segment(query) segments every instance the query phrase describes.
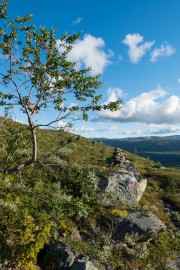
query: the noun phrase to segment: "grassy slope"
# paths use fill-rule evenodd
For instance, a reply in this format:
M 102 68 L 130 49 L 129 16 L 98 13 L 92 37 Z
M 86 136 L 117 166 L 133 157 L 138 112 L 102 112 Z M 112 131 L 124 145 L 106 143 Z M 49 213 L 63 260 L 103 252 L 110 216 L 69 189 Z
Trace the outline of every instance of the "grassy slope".
M 100 142 L 96 142 L 82 137 L 65 132 L 46 130 L 40 129 L 37 133 L 39 149 L 39 154 L 37 166 L 31 166 L 17 178 L 15 176 L 6 181 L 0 181 L 0 190 L 6 203 L 3 207 L 11 207 L 10 216 L 6 221 L 5 217 L 8 213 L 4 212 L 3 220 L 4 238 L 0 239 L 4 241 L 8 238 L 9 243 L 12 245 L 15 259 L 20 249 L 21 251 L 18 260 L 24 264 L 28 265 L 31 261 L 35 262 L 38 250 L 40 250 L 50 237 L 51 240 L 54 236 L 49 236 L 47 227 L 50 221 L 54 221 L 57 225 L 51 228 L 51 232 L 56 230 L 58 225 L 58 232 L 62 233 L 60 240 L 69 244 L 74 251 L 81 254 L 98 260 L 103 264 L 112 263 L 110 269 L 132 269 L 146 269 L 143 267 L 152 261 L 156 266 L 156 260 L 162 257 L 166 258 L 166 251 L 173 240 L 168 240 L 169 234 L 161 235 L 163 238 L 150 244 L 149 250 L 151 250 L 148 261 L 144 260 L 142 264 L 141 268 L 133 268 L 135 264 L 141 265 L 137 257 L 129 257 L 129 263 L 127 259 L 128 254 L 124 254 L 121 247 L 114 254 L 114 245 L 108 258 L 101 258 L 102 247 L 111 247 L 110 238 L 103 238 L 112 236 L 98 230 L 104 223 L 111 224 L 111 216 L 114 210 L 119 213 L 119 209 L 111 209 L 101 206 L 101 201 L 96 203 L 96 198 L 98 195 L 91 190 L 91 178 L 89 183 L 87 176 L 71 169 L 75 166 L 91 169 L 101 174 L 106 174 L 115 168 L 109 165 L 106 160 L 113 156 L 113 148 L 107 146 Z M 178 208 L 180 204 L 179 192 L 180 188 L 180 171 L 172 168 L 162 168 L 155 162 L 124 151 L 125 156 L 148 180 L 148 186 L 140 202 L 140 209 L 153 211 L 170 229 L 173 228 L 170 218 L 164 210 L 163 206 L 162 199 L 167 199 Z M 3 129 L 10 130 L 17 126 L 17 123 L 10 120 L 5 120 L 1 118 L 0 140 L 1 146 L 6 145 L 6 137 L 4 137 Z M 47 169 L 41 165 L 52 161 L 52 153 L 59 153 L 60 150 L 60 161 L 65 162 L 58 166 L 52 166 Z M 84 238 L 80 241 L 73 240 L 68 237 L 74 227 L 78 227 Z M 87 219 L 79 221 L 76 217 L 76 213 L 87 211 L 89 213 Z M 16 204 L 20 206 L 18 214 L 14 215 L 13 208 Z M 29 142 L 19 150 L 29 152 Z M 114 266 L 119 264 L 119 255 L 124 263 L 121 268 Z M 14 239 L 14 235 L 19 237 L 19 231 L 23 240 Z M 24 130 L 27 135 L 27 126 L 18 125 Z M 60 180 L 63 193 L 57 188 Z M 55 164 L 58 155 L 56 155 L 53 163 Z M 82 194 L 86 194 L 87 191 L 87 196 L 81 198 Z M 120 208 L 121 215 L 125 209 Z M 63 168 L 65 164 L 70 170 Z M 4 149 L 0 153 L 3 157 Z M 48 157 L 51 153 L 50 161 L 48 161 Z M 7 223 L 7 229 L 4 229 L 6 225 L 4 219 Z M 61 207 L 63 212 L 58 212 Z M 163 268 L 150 268 L 153 269 L 165 269 Z M 22 146 L 20 141 L 18 148 Z M 81 193 L 79 197 L 79 189 L 81 189 Z M 173 246 L 171 250 L 177 250 Z M 36 222 L 39 229 L 35 227 Z M 69 151 L 69 155 L 64 154 Z M 39 240 L 33 241 L 33 238 Z M 68 199 L 70 194 L 71 200 Z M 3 244 L 3 252 L 5 244 Z M 64 177 L 64 172 L 67 173 Z
M 73 150 L 69 161 L 74 163 L 92 165 L 100 165 L 104 166 L 106 163 L 106 158 L 112 156 L 113 152 L 113 148 L 105 146 L 103 143 L 94 141 L 83 137 L 66 132 L 56 130 L 38 129 L 37 132 L 38 150 L 39 154 L 51 152 L 53 149 L 65 147 Z M 0 117 L 0 146 L 5 142 L 5 137 L 2 133 L 3 131 L 3 127 L 6 129 L 11 129 L 18 124 L 21 128 L 22 125 L 11 120 Z M 25 125 L 23 125 L 24 129 L 28 131 L 28 127 Z M 30 146 L 26 148 L 30 150 Z
M 39 156 L 44 154 L 48 155 L 53 149 L 60 149 L 64 147 L 73 151 L 69 156 L 67 162 L 74 164 L 92 166 L 96 167 L 107 172 L 111 169 L 107 162 L 108 158 L 112 157 L 113 153 L 113 147 L 106 146 L 101 142 L 99 142 L 85 138 L 81 136 L 75 135 L 67 132 L 54 130 L 47 130 L 39 129 L 37 132 L 38 143 L 39 147 Z M 163 168 L 157 163 L 149 159 L 140 157 L 129 152 L 124 151 L 125 157 L 130 160 L 135 167 L 137 167 L 142 174 L 149 179 L 149 186 L 156 186 L 157 191 L 161 197 L 167 198 L 177 206 L 180 207 L 180 199 L 178 195 L 180 188 L 180 170 L 173 168 Z M 15 125 L 23 125 L 16 123 L 9 119 L 0 118 L 0 123 L 3 123 L 4 128 L 11 128 Z M 1 125 L 0 138 L 0 143 L 3 143 L 4 139 L 1 133 L 2 131 L 2 127 Z M 27 126 L 22 126 L 27 130 Z M 63 155 L 61 157 L 63 160 Z

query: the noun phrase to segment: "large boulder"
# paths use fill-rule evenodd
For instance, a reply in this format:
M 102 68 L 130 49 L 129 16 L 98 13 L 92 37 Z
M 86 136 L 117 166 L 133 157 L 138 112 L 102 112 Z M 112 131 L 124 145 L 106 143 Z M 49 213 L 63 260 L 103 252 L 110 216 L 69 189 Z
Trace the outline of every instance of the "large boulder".
M 166 229 L 166 227 L 162 221 L 156 216 L 152 213 L 148 214 L 144 212 L 137 211 L 130 214 L 122 221 L 118 223 L 114 231 L 113 235 L 113 239 L 116 240 L 122 241 L 126 238 L 125 237 L 127 234 L 132 235 L 132 233 L 135 237 L 134 241 L 135 240 L 139 241 L 140 240 L 146 240 L 150 239 L 154 236 L 159 232 Z
M 92 262 L 88 261 L 81 260 L 77 260 L 77 262 L 76 260 L 70 268 L 72 270 L 98 270 L 93 264 Z
M 67 246 L 59 243 L 55 243 L 53 244 L 52 244 L 47 248 L 45 257 L 44 257 L 42 265 L 42 269 L 47 270 L 62 270 L 69 269 L 70 266 L 74 263 L 75 257 L 73 253 L 69 250 Z
M 52 244 L 46 248 L 46 252 L 42 262 L 40 265 L 42 270 L 98 270 L 93 264 L 91 261 L 77 259 L 72 251 L 64 244 L 59 243 L 56 243 Z
M 118 205 L 124 203 L 135 203 L 139 201 L 143 194 L 145 190 L 147 185 L 147 181 L 133 165 L 127 160 L 125 158 L 121 149 L 117 148 L 116 147 L 114 154 L 112 165 L 113 165 L 117 168 L 116 169 L 113 173 L 105 178 L 100 180 L 100 188 L 108 194 L 111 196 L 106 197 L 105 200 L 106 203 L 112 205 Z

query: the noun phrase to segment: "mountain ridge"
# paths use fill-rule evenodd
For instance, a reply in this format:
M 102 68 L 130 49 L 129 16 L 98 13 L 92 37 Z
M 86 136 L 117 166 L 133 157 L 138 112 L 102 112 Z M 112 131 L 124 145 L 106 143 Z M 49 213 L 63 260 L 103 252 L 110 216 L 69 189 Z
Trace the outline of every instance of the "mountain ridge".
M 137 154 L 142 157 L 150 158 L 156 162 L 160 162 L 163 165 L 167 167 L 171 167 L 180 168 L 180 135 L 172 135 L 174 136 L 169 136 L 161 137 L 157 136 L 143 137 L 138 137 L 134 138 L 134 137 L 114 139 L 104 138 L 94 138 L 94 140 L 101 141 L 105 143 L 107 145 L 113 147 L 119 147 L 129 152 Z

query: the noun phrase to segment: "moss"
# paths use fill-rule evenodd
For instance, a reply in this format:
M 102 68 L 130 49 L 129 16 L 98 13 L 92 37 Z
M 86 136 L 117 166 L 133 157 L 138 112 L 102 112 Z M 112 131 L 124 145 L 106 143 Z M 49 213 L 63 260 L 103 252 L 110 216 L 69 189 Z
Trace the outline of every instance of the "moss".
M 143 195 L 140 201 L 140 205 L 146 210 L 149 210 L 155 213 L 157 217 L 161 220 L 168 226 L 172 228 L 173 228 L 173 225 L 171 220 L 168 214 L 164 211 L 164 207 L 162 202 L 155 192 L 153 192 L 153 190 L 149 188 L 149 190 L 147 189 Z
M 124 209 L 119 209 L 113 208 L 115 209 L 112 209 L 111 213 L 112 217 L 124 218 L 128 216 L 128 211 Z

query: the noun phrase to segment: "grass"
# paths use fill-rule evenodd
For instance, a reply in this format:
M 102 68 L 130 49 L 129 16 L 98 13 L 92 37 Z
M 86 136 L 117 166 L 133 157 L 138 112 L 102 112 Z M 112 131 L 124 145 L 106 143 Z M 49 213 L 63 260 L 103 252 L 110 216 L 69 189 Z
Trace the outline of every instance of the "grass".
M 150 243 L 148 259 L 138 260 L 138 253 L 144 253 L 142 243 L 130 243 L 131 247 L 118 243 L 114 244 L 111 238 L 112 230 L 112 222 L 115 217 L 122 218 L 127 216 L 128 212 L 132 210 L 125 206 L 113 207 L 107 207 L 102 204 L 102 198 L 98 188 L 98 176 L 109 174 L 117 168 L 108 164 L 107 160 L 112 157 L 114 148 L 106 146 L 102 143 L 63 131 L 38 129 L 37 136 L 39 149 L 37 163 L 26 168 L 22 173 L 6 176 L 0 175 L 1 203 L 3 207 L 0 222 L 0 229 L 2 229 L 0 252 L 6 257 L 18 258 L 18 263 L 28 265 L 36 262 L 36 256 L 43 245 L 56 240 L 66 243 L 81 256 L 85 256 L 98 261 L 102 265 L 108 265 L 112 270 L 137 269 L 143 269 L 148 264 L 152 264 L 155 269 L 164 269 L 156 267 L 156 259 L 166 259 L 169 251 L 168 246 L 176 240 L 167 238 L 168 232 L 158 240 L 158 234 L 155 241 Z M 180 207 L 180 170 L 172 168 L 164 168 L 159 164 L 150 159 L 140 157 L 123 150 L 124 155 L 141 173 L 149 181 L 145 192 L 140 201 L 138 209 L 153 212 L 164 222 L 169 230 L 174 229 L 170 218 L 164 210 L 163 200 L 169 202 L 177 208 Z M 1 157 L 5 156 L 8 137 L 4 135 L 3 129 L 9 132 L 18 125 L 24 135 L 28 135 L 28 127 L 14 122 L 9 119 L 0 118 L 1 126 L 0 133 Z M 14 154 L 13 162 L 26 158 L 25 154 L 30 153 L 30 144 L 27 138 L 23 137 L 25 142 L 24 147 L 21 139 Z M 72 229 L 80 230 L 81 239 L 71 238 Z M 22 268 L 26 269 L 36 269 L 34 268 Z M 151 255 L 154 258 L 152 262 Z

